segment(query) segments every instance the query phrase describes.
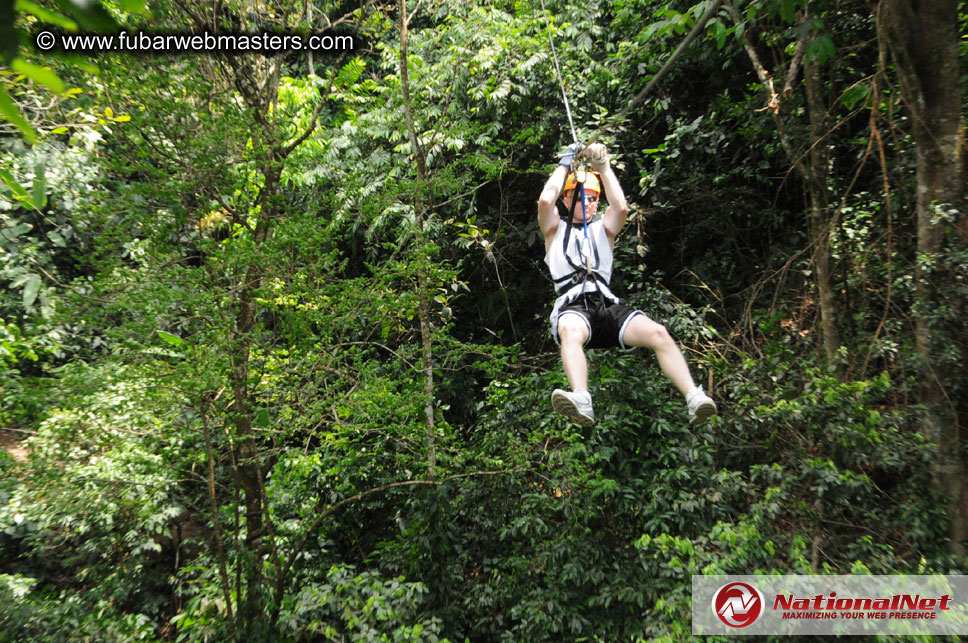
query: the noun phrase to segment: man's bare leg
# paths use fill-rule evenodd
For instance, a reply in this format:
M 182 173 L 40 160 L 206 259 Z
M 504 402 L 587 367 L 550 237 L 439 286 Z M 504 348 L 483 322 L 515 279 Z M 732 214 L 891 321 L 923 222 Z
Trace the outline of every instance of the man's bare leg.
M 557 388 L 552 393 L 551 400 L 553 408 L 558 412 L 586 427 L 594 425 L 594 414 L 591 396 L 587 389 L 588 369 L 583 347 L 589 336 L 589 330 L 583 318 L 576 314 L 561 315 L 558 321 L 559 340 L 561 345 L 561 356 L 564 369 L 572 389 L 571 393 Z
M 704 421 L 717 412 L 717 408 L 713 400 L 706 395 L 702 388 L 695 385 L 683 353 L 672 338 L 665 327 L 653 321 L 643 314 L 634 316 L 629 322 L 624 335 L 623 341 L 626 346 L 638 346 L 650 348 L 655 352 L 663 373 L 667 376 L 686 399 L 691 423 L 696 424 Z
M 584 320 L 578 314 L 566 314 L 559 317 L 558 328 L 562 363 L 566 376 L 573 391 L 580 391 L 587 390 L 588 371 L 586 358 L 583 346 L 589 335 L 589 330 Z
M 648 347 L 656 353 L 661 370 L 684 396 L 696 387 L 683 354 L 665 327 L 655 322 L 643 314 L 633 316 L 626 329 L 623 340 L 626 346 Z

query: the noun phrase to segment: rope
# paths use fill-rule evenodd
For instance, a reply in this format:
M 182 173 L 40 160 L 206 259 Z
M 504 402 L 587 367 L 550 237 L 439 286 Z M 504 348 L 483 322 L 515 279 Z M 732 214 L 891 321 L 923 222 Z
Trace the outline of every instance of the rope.
M 575 129 L 569 104 L 557 56 L 551 31 L 550 23 L 544 3 L 544 0 L 540 0 L 545 20 L 556 72 L 562 95 L 566 113 L 570 127 L 574 143 L 578 143 L 578 137 Z

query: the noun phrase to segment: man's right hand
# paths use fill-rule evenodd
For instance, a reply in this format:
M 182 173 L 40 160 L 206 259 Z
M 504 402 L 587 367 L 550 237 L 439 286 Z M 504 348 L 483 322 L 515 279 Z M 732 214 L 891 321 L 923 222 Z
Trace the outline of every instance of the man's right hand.
M 585 148 L 581 143 L 575 142 L 568 147 L 566 153 L 559 159 L 559 164 L 570 168 L 573 164 L 577 155 Z

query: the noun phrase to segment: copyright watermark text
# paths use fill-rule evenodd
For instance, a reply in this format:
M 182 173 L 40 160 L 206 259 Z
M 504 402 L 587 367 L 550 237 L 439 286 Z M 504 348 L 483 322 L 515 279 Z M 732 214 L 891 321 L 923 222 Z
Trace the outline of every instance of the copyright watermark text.
M 42 51 L 61 51 L 71 53 L 91 53 L 114 52 L 142 54 L 181 53 L 254 53 L 266 55 L 294 51 L 353 51 L 357 45 L 353 35 L 342 33 L 303 34 L 266 32 L 262 33 L 204 33 L 165 34 L 139 31 L 114 34 L 70 34 L 44 30 L 34 36 L 35 45 Z

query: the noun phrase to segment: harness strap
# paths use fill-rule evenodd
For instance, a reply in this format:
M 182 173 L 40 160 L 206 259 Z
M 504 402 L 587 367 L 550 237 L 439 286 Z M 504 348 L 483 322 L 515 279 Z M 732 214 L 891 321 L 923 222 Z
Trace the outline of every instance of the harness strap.
M 561 296 L 574 286 L 584 282 L 590 279 L 607 287 L 609 284 L 602 275 L 594 271 L 591 274 L 575 271 L 556 281 L 556 283 L 563 282 L 556 286 L 556 295 Z
M 570 220 L 562 223 L 567 226 L 562 237 L 561 251 L 565 260 L 572 269 L 571 272 L 554 280 L 557 295 L 561 295 L 575 285 L 585 283 L 590 279 L 597 283 L 608 286 L 608 281 L 596 271 L 601 264 L 601 259 L 598 247 L 592 236 L 587 236 L 588 223 L 584 220 L 585 238 L 586 242 L 590 244 L 590 252 L 586 259 L 585 266 L 573 260 L 568 251 L 569 249 L 573 225 Z M 576 204 L 573 200 L 571 212 L 572 218 Z M 577 253 L 581 256 L 581 249 L 579 245 Z

